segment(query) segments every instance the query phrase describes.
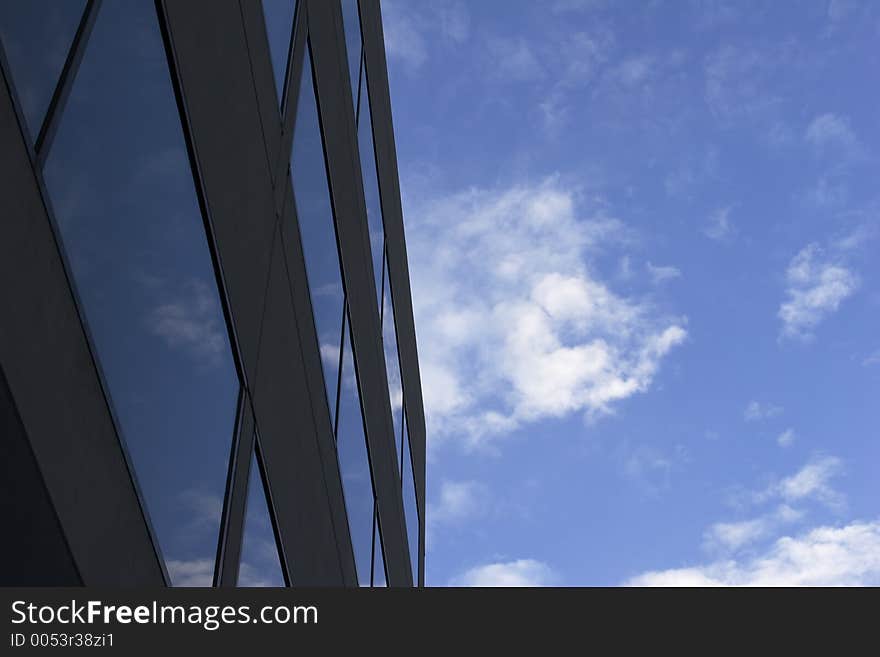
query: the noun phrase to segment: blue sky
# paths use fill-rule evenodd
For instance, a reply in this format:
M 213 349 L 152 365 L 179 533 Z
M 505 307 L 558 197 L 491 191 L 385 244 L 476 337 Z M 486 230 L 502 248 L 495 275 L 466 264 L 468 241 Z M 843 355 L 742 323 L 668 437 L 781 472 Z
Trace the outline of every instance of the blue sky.
M 880 200 L 877 189 L 880 5 L 867 2 L 611 2 L 566 0 L 539 3 L 382 0 L 428 432 L 427 584 L 880 584 L 878 385 L 880 381 L 880 270 L 873 256 L 880 241 Z M 205 585 L 211 580 L 238 385 L 153 5 L 139 0 L 103 4 L 43 172 L 65 250 L 143 497 L 174 584 Z M 0 35 L 30 132 L 37 132 L 83 3 L 35 2 L 3 5 Z M 265 585 L 282 581 L 267 511 L 252 478 L 240 584 Z M 273 56 L 286 51 L 292 3 L 265 0 Z M 328 203 L 322 166 L 320 179 L 306 187 Z
M 513 584 L 730 583 L 880 584 L 880 491 L 877 484 L 880 297 L 875 254 L 880 236 L 880 199 L 877 195 L 880 7 L 871 2 L 612 2 L 565 0 L 542 3 L 385 0 L 382 5 L 428 428 L 427 584 Z

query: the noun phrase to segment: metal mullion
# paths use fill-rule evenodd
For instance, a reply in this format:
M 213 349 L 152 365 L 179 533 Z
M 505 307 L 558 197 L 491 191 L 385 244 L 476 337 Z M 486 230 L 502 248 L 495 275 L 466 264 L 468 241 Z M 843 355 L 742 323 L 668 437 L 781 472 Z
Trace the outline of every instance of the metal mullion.
M 251 459 L 254 448 L 254 424 L 250 401 L 246 392 L 240 386 L 236 417 L 235 432 L 230 452 L 229 464 L 219 536 L 213 586 L 232 587 L 236 586 L 238 577 L 243 536 L 244 522 L 247 504 L 248 483 Z
M 404 453 L 405 442 L 408 441 L 408 434 L 406 430 L 405 403 L 405 392 L 402 396 L 401 419 L 400 423 L 401 427 L 400 454 L 399 465 L 400 463 L 400 483 L 401 491 L 403 491 Z
M 370 567 L 370 585 L 372 588 L 375 584 L 375 553 L 377 533 L 377 503 L 375 499 L 375 493 L 374 495 L 372 531 L 371 544 Z
M 254 439 L 254 453 L 260 479 L 260 486 L 263 493 L 271 523 L 278 557 L 286 587 L 292 587 L 293 579 L 291 574 L 293 570 L 288 558 L 286 549 L 281 537 L 277 516 L 275 503 L 265 466 L 263 454 L 260 444 L 259 432 L 255 426 Z
M 355 107 L 355 123 L 356 127 L 359 127 L 359 123 L 362 88 L 364 84 L 364 59 L 362 41 L 361 42 L 361 46 L 359 60 L 358 82 L 357 95 L 357 101 Z
M 352 92 L 343 41 L 339 38 L 343 30 L 341 10 L 338 1 L 309 0 L 308 19 L 319 114 L 328 171 L 332 202 L 343 269 L 343 280 L 349 296 L 349 318 L 356 331 L 351 332 L 366 436 L 371 463 L 371 472 L 379 508 L 379 515 L 388 544 L 387 563 L 391 586 L 411 586 L 412 572 L 406 543 L 402 497 L 396 481 L 396 458 L 388 386 L 380 335 L 378 306 L 366 218 L 366 208 L 354 120 Z
M 37 167 L 41 169 L 53 141 L 62 114 L 80 64 L 102 0 L 88 0 L 51 99 L 34 145 Z
M 339 350 L 338 355 L 338 368 L 336 385 L 335 408 L 333 426 L 334 439 L 338 444 L 338 427 L 340 408 L 340 401 L 342 385 L 342 378 L 344 359 L 345 337 L 347 318 L 347 306 L 345 296 L 343 296 L 343 311 Z
M 385 280 L 386 276 L 385 263 L 387 257 L 385 247 L 385 243 L 386 239 L 383 231 L 382 259 L 381 282 L 381 301 L 379 310 L 380 320 L 380 333 L 383 344 L 383 356 L 384 354 L 384 323 L 385 289 Z
M 393 291 L 394 318 L 401 369 L 401 377 L 409 425 L 410 442 L 413 446 L 413 471 L 417 500 L 420 504 L 419 577 L 422 586 L 424 577 L 425 425 L 424 413 L 403 221 L 391 109 L 391 105 L 380 8 L 378 0 L 359 0 L 365 63 L 371 107 L 372 128 L 384 227 L 387 240 L 389 283 Z
M 307 0 L 298 0 L 295 15 L 287 68 L 283 106 L 281 137 L 278 157 L 273 174 L 276 208 L 280 208 L 283 204 L 288 175 L 295 128 L 302 72 L 307 46 Z

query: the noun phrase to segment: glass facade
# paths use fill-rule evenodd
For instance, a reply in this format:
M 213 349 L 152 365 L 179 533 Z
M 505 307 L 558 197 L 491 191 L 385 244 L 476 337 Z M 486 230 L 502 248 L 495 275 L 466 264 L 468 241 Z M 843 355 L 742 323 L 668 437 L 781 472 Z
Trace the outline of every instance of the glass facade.
M 42 390 L 77 390 L 88 396 L 94 413 L 40 438 L 50 444 L 83 444 L 82 462 L 45 482 L 56 498 L 75 493 L 83 481 L 114 481 L 101 509 L 62 508 L 57 520 L 66 531 L 90 515 L 121 518 L 101 542 L 67 546 L 84 582 L 130 581 L 181 586 L 281 586 L 288 583 L 399 586 L 419 582 L 416 557 L 411 579 L 401 555 L 418 551 L 418 519 L 398 517 L 398 490 L 415 492 L 403 418 L 403 378 L 397 338 L 415 334 L 411 316 L 395 327 L 386 244 L 405 249 L 403 231 L 386 234 L 382 213 L 374 123 L 391 128 L 390 114 L 373 117 L 365 63 L 384 48 L 380 32 L 361 27 L 378 22 L 378 3 L 265 0 L 207 13 L 191 4 L 137 0 L 44 2 L 0 3 L 1 101 L 16 110 L 4 125 L 25 145 L 17 165 L 34 184 L 27 190 L 0 179 L 1 195 L 23 209 L 25 190 L 37 195 L 38 209 L 0 221 L 0 245 L 34 237 L 15 222 L 44 222 L 47 253 L 57 259 L 58 278 L 47 277 L 48 265 L 0 283 L 0 292 L 24 285 L 39 304 L 38 282 L 69 301 L 72 311 L 63 332 L 90 357 L 71 364 L 65 354 L 45 357 L 52 376 L 28 387 L 13 379 L 12 398 L 51 397 Z M 286 84 L 299 93 L 291 136 L 268 148 L 259 110 L 271 96 L 283 101 Z M 53 313 L 8 313 L 0 322 L 41 327 Z M 290 163 L 280 190 L 269 151 Z M 253 76 L 255 57 L 272 66 L 274 82 Z M 349 68 L 353 106 L 335 74 L 319 74 Z M 294 18 L 301 9 L 303 43 L 293 48 Z M 241 39 L 234 47 L 210 52 L 204 42 Z M 132 545 L 151 564 L 125 562 Z M 357 144 L 337 137 L 356 124 Z M 346 163 L 361 157 L 362 182 Z M 335 510 L 323 519 L 301 506 Z M 385 358 L 369 358 L 372 344 L 380 344 Z M 388 480 L 392 457 L 404 468 Z M 373 266 L 373 281 L 355 273 Z M 313 450 L 315 442 L 332 445 L 333 450 Z M 369 231 L 369 252 L 358 237 Z M 0 158 L 19 156 L 5 147 Z M 408 546 L 400 537 L 405 522 Z
M 255 453 L 251 459 L 240 565 L 238 575 L 238 587 L 284 587 L 285 583 L 268 506 L 264 480 Z
M 399 467 L 403 468 L 403 454 L 402 450 L 403 432 L 403 393 L 400 370 L 400 363 L 397 345 L 396 330 L 394 323 L 394 314 L 390 283 L 387 270 L 387 258 L 383 258 L 383 274 L 381 316 L 383 351 L 388 381 L 396 448 L 395 452 L 399 455 L 398 462 Z
M 381 534 L 377 505 L 374 502 L 374 515 L 372 553 L 373 551 L 371 578 L 371 585 L 375 587 L 387 587 L 387 577 L 385 569 L 384 550 Z
M 294 21 L 296 10 L 296 0 L 262 0 L 263 11 L 277 93 L 279 101 L 279 105 L 283 105 L 285 86 Z
M 36 140 L 85 7 L 85 0 L 68 0 L 61 2 L 54 0 L 33 0 L 25 2 L 3 1 L 0 5 L 0 36 L 7 61 L 12 73 L 31 139 Z
M 372 121 L 368 94 L 366 90 L 366 72 L 364 69 L 362 83 L 363 92 L 359 95 L 358 130 L 359 151 L 361 155 L 361 165 L 367 214 L 367 222 L 372 258 L 377 298 L 381 308 L 382 283 L 384 268 L 384 232 L 372 131 Z
M 418 580 L 418 572 L 419 538 L 421 531 L 419 520 L 419 510 L 418 499 L 413 473 L 413 459 L 412 448 L 410 444 L 408 428 L 404 418 L 403 472 L 402 479 L 403 499 L 411 563 L 414 578 Z
M 352 93 L 352 97 L 356 108 L 358 103 L 360 74 L 362 67 L 362 48 L 359 10 L 357 0 L 341 0 L 342 11 L 346 43 L 346 47 Z
M 45 182 L 84 315 L 159 546 L 168 564 L 172 582 L 193 582 L 190 572 L 174 566 L 214 557 L 239 385 L 224 319 L 157 20 L 152 4 L 134 0 L 106 3 L 100 11 L 45 165 Z
M 344 299 L 344 292 L 322 141 L 309 52 L 308 58 L 303 67 L 290 167 L 313 311 L 324 374 L 325 384 L 331 415 L 336 407 L 336 390 L 340 357 Z
M 369 457 L 367 448 L 355 362 L 351 342 L 350 330 L 345 330 L 344 334 L 343 353 L 340 378 L 341 382 L 336 430 L 337 453 L 344 491 L 346 509 L 359 580 L 362 585 L 370 585 L 373 525 L 373 506 L 374 498 Z

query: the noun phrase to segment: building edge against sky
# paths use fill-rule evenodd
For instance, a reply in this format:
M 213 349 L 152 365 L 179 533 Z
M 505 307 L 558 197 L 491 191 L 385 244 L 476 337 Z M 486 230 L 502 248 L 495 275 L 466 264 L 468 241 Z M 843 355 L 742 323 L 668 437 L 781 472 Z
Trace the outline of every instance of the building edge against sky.
M 228 0 L 83 2 L 10 3 L 0 11 L 0 143 L 0 305 L 0 424 L 4 467 L 0 511 L 6 529 L 0 583 L 7 585 L 180 585 L 407 586 L 424 584 L 425 521 L 425 427 L 379 0 Z

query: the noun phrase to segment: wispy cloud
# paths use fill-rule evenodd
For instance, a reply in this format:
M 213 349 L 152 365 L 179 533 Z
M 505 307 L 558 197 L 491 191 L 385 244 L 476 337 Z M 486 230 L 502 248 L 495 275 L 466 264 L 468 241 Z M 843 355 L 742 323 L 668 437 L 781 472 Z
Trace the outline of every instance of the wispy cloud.
M 718 120 L 725 124 L 735 121 L 769 114 L 772 109 L 779 105 L 780 99 L 773 87 L 771 74 L 774 66 L 780 65 L 785 58 L 785 47 L 761 47 L 753 45 L 743 45 L 723 44 L 706 58 L 704 69 L 705 83 L 705 99 L 710 110 Z
M 817 503 L 840 512 L 846 499 L 831 486 L 831 480 L 841 473 L 841 460 L 830 455 L 814 458 L 792 475 L 776 480 L 761 490 L 745 494 L 748 504 L 772 504 L 773 508 L 741 520 L 717 522 L 709 526 L 703 534 L 703 548 L 714 554 L 713 561 L 688 567 L 651 571 L 630 578 L 624 584 L 641 586 L 816 585 L 874 584 L 880 582 L 880 521 L 871 523 L 855 522 L 842 527 L 818 527 L 795 536 L 783 534 L 791 531 L 790 525 L 803 523 L 810 503 Z
M 744 413 L 744 419 L 751 422 L 755 421 L 759 421 L 772 418 L 781 414 L 784 409 L 780 406 L 775 405 L 771 403 L 763 403 L 753 400 L 747 404 Z
M 781 447 L 788 447 L 792 445 L 795 441 L 796 437 L 795 431 L 791 428 L 787 428 L 776 438 L 777 444 Z
M 782 337 L 808 339 L 812 337 L 814 328 L 826 317 L 837 310 L 842 302 L 856 291 L 860 281 L 855 274 L 843 266 L 825 258 L 822 249 L 816 244 L 811 244 L 804 248 L 792 259 L 786 272 L 787 287 L 786 292 L 788 299 L 779 307 L 778 316 L 783 322 Z
M 433 2 L 423 7 L 416 7 L 413 3 L 385 0 L 382 4 L 382 19 L 386 53 L 389 58 L 393 58 L 400 62 L 408 73 L 413 74 L 417 73 L 428 59 L 431 54 L 429 47 L 446 46 L 458 46 L 470 37 L 470 16 L 466 3 L 447 0 Z
M 536 80 L 543 77 L 545 73 L 542 66 L 529 43 L 524 38 L 508 38 L 494 37 L 488 43 L 488 51 L 491 61 L 490 69 L 495 77 L 506 80 L 519 82 Z
M 684 445 L 678 444 L 670 449 L 662 449 L 647 445 L 632 445 L 622 444 L 619 453 L 623 475 L 635 483 L 650 494 L 655 495 L 670 487 L 673 473 L 682 469 L 691 460 Z
M 180 560 L 170 559 L 166 561 L 166 565 L 169 576 L 174 586 L 183 587 L 211 587 L 213 582 L 213 578 L 215 563 L 213 559 L 202 559 Z
M 654 58 L 649 55 L 640 55 L 627 58 L 609 72 L 610 77 L 614 79 L 617 83 L 627 87 L 637 86 L 643 83 L 650 78 L 654 71 Z
M 681 277 L 681 271 L 677 268 L 673 266 L 655 266 L 650 261 L 646 263 L 646 268 L 651 279 L 654 284 L 659 284 Z
M 808 143 L 820 152 L 824 152 L 834 149 L 847 153 L 851 153 L 858 149 L 859 143 L 848 119 L 831 113 L 826 113 L 814 118 L 808 126 L 805 132 L 805 138 Z
M 757 497 L 761 499 L 778 497 L 788 502 L 796 502 L 808 499 L 817 501 L 833 509 L 840 509 L 845 503 L 845 496 L 831 486 L 831 480 L 839 475 L 842 470 L 842 463 L 839 458 L 832 456 L 825 456 L 812 459 L 795 474 L 785 478 L 767 489 Z
M 521 559 L 513 561 L 492 563 L 475 567 L 454 578 L 450 582 L 450 586 L 475 587 L 534 587 L 549 586 L 557 581 L 557 577 L 553 570 L 545 563 L 532 559 Z
M 171 348 L 178 349 L 206 364 L 216 364 L 220 362 L 221 354 L 228 349 L 227 340 L 217 293 L 202 281 L 193 279 L 189 281 L 170 296 L 171 298 L 155 308 L 147 319 L 148 327 L 153 334 L 163 339 Z
M 484 513 L 487 507 L 488 497 L 488 490 L 485 485 L 475 481 L 460 481 L 444 480 L 441 484 L 437 501 L 428 506 L 427 517 L 429 524 L 435 525 L 458 523 Z
M 764 552 L 742 560 L 724 560 L 683 568 L 647 572 L 627 580 L 624 584 L 637 586 L 880 586 L 880 521 L 869 522 L 856 522 L 839 527 L 823 526 L 815 528 L 797 536 L 784 536 L 778 539 Z
M 389 58 L 393 58 L 401 62 L 410 73 L 415 72 L 423 65 L 428 56 L 425 38 L 417 24 L 417 20 L 408 12 L 406 3 L 390 2 L 386 0 L 382 5 L 383 32 L 385 48 Z
M 732 522 L 719 522 L 712 525 L 704 534 L 704 547 L 710 551 L 727 553 L 738 551 L 775 533 L 781 525 L 797 521 L 804 516 L 804 512 L 783 504 L 772 512 L 745 520 Z
M 551 177 L 538 185 L 520 185 L 498 190 L 471 190 L 427 203 L 407 215 L 420 218 L 408 226 L 414 286 L 422 292 L 414 299 L 427 413 L 433 437 L 460 437 L 472 445 L 526 422 L 581 412 L 593 419 L 614 412 L 614 403 L 648 389 L 666 355 L 686 338 L 685 322 L 660 315 L 649 303 L 618 296 L 590 270 L 589 255 L 627 239 L 626 227 L 599 208 L 582 207 L 576 190 Z
M 714 210 L 710 215 L 707 223 L 703 230 L 703 234 L 710 239 L 717 241 L 723 241 L 732 235 L 733 231 L 733 226 L 730 220 L 731 206 Z

